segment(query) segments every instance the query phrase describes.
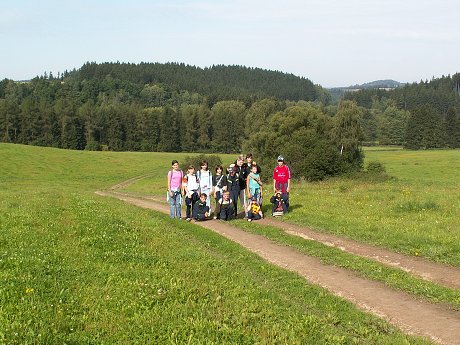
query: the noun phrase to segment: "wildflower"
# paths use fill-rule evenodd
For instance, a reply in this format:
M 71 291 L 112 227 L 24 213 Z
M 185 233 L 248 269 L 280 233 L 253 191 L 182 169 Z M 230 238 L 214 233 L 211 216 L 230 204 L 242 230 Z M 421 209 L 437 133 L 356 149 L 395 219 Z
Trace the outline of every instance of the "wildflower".
M 29 287 L 28 288 L 27 287 L 25 291 L 27 295 L 28 294 L 35 292 L 34 291 L 34 289 Z

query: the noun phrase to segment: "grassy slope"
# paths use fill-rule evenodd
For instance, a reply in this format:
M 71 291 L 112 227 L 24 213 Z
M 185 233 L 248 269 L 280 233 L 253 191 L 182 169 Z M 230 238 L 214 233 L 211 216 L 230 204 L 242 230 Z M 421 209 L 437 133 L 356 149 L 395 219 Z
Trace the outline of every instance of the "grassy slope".
M 206 230 L 190 224 L 170 220 L 167 216 L 130 206 L 115 200 L 94 195 L 94 189 L 104 188 L 131 177 L 155 171 L 158 175 L 151 182 L 160 189 L 173 154 L 79 152 L 13 145 L 0 144 L 0 158 L 2 173 L 0 179 L 0 343 L 177 343 L 344 343 L 419 343 L 423 341 L 405 336 L 382 321 L 358 311 L 351 305 L 306 282 L 295 275 L 272 266 L 234 244 Z
M 387 173 L 396 178 L 385 182 L 358 181 L 342 179 L 332 179 L 326 182 L 312 183 L 303 183 L 293 188 L 292 197 L 295 212 L 286 217 L 289 221 L 309 225 L 321 231 L 326 231 L 390 248 L 409 255 L 422 256 L 432 260 L 451 264 L 460 267 L 460 241 L 460 228 L 457 223 L 460 216 L 460 198 L 457 192 L 460 184 L 460 151 L 427 151 L 423 152 L 374 150 L 366 152 L 366 161 L 377 160 L 383 162 L 387 169 Z

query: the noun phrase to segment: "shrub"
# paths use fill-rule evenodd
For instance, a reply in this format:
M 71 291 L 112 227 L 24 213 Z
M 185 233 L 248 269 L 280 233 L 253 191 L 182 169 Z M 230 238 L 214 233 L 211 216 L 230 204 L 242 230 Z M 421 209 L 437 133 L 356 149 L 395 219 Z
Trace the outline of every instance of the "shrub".
M 203 160 L 208 162 L 208 166 L 210 171 L 214 173 L 216 165 L 222 165 L 222 161 L 220 157 L 217 155 L 210 155 L 200 154 L 196 156 L 186 156 L 183 163 L 180 163 L 184 170 L 186 170 L 189 165 L 193 165 L 194 166 L 196 170 L 200 170 L 200 165 Z M 225 168 L 224 166 L 224 172 L 225 170 L 226 166 Z
M 370 174 L 376 174 L 374 175 L 381 174 L 385 174 L 386 172 L 385 166 L 381 162 L 377 161 L 371 161 L 367 164 L 366 169 L 366 171 Z

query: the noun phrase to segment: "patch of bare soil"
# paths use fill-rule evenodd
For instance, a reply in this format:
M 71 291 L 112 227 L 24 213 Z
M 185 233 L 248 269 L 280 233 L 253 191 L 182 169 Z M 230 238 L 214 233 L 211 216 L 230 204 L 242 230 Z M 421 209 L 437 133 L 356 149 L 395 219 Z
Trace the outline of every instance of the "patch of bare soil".
M 456 289 L 460 289 L 460 269 L 452 266 L 435 263 L 419 257 L 411 257 L 374 246 L 328 234 L 320 233 L 306 227 L 283 222 L 277 219 L 267 217 L 260 223 L 281 228 L 287 233 L 311 240 L 317 241 L 330 246 L 336 247 L 344 251 L 363 257 L 369 258 L 389 266 L 393 266 L 403 270 L 421 278 L 448 287 Z
M 221 221 L 210 220 L 196 224 L 220 234 L 257 254 L 269 262 L 303 276 L 310 282 L 321 286 L 333 293 L 356 304 L 358 307 L 381 317 L 410 334 L 428 337 L 434 341 L 443 344 L 460 344 L 460 312 L 450 309 L 442 304 L 433 304 L 415 299 L 414 297 L 401 291 L 394 290 L 381 283 L 355 276 L 352 272 L 336 267 L 322 264 L 318 259 L 302 254 L 291 248 L 276 243 L 262 236 L 248 233 L 233 226 L 229 223 Z M 335 236 L 315 233 L 311 230 L 282 222 L 276 219 L 264 219 L 261 224 L 278 226 L 291 233 L 339 247 L 352 253 L 368 257 L 400 267 L 423 277 L 443 280 L 443 277 L 434 274 L 437 268 L 448 270 L 449 274 L 459 274 L 454 268 L 431 263 L 415 258 L 410 258 L 356 242 L 345 240 Z M 137 206 L 169 214 L 169 206 L 165 203 L 131 196 L 127 194 L 117 192 L 113 189 L 109 192 L 97 192 L 98 195 L 111 196 Z M 447 281 L 446 285 L 458 287 L 458 280 L 452 285 L 449 277 L 445 277 Z

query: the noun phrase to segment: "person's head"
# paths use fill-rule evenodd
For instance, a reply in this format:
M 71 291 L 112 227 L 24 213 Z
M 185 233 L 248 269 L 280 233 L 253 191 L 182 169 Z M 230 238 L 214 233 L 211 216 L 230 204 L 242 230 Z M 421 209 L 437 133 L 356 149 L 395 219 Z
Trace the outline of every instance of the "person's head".
M 189 165 L 187 169 L 187 170 L 189 174 L 193 174 L 195 171 L 195 169 L 193 165 Z
M 245 160 L 241 157 L 243 156 L 239 156 L 236 162 L 237 164 L 237 166 L 241 167 L 243 165 L 244 161 Z
M 222 165 L 217 165 L 215 169 L 216 174 L 220 175 L 221 174 L 223 173 L 223 169 Z
M 202 202 L 206 202 L 207 198 L 207 194 L 203 193 L 200 195 L 200 199 Z
M 281 155 L 279 155 L 277 159 L 278 165 L 280 166 L 284 164 L 284 157 Z
M 275 192 L 275 194 L 277 197 L 281 197 L 281 193 L 282 195 L 281 190 L 277 189 Z
M 201 161 L 200 165 L 202 170 L 208 170 L 208 162 L 206 160 L 202 160 L 204 161 Z
M 246 156 L 247 163 L 248 165 L 252 165 L 253 160 L 253 156 L 252 153 L 248 153 Z
M 230 192 L 228 191 L 224 191 L 222 195 L 224 200 L 229 200 L 230 196 Z
M 227 170 L 229 174 L 234 175 L 236 171 L 235 163 L 234 165 L 233 163 L 231 164 L 230 165 Z
M 174 170 L 178 170 L 179 168 L 179 162 L 176 160 L 172 160 L 172 167 Z
M 255 174 L 255 172 L 256 174 L 258 169 L 257 165 L 253 164 L 252 166 L 251 164 L 251 172 Z

